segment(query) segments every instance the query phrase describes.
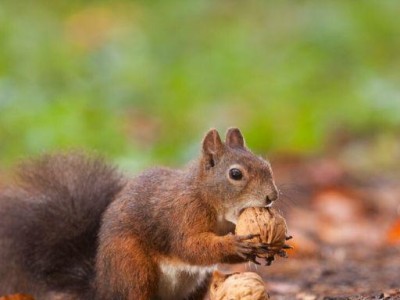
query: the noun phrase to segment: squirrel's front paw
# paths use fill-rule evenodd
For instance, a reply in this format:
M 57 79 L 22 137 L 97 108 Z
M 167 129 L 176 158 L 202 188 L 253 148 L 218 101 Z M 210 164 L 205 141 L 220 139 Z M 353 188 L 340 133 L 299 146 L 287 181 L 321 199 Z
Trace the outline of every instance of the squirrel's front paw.
M 260 257 L 260 255 L 265 255 L 270 251 L 269 244 L 249 241 L 250 240 L 260 235 L 256 234 L 251 234 L 247 235 L 233 236 L 234 240 L 234 246 L 236 255 L 240 256 L 242 258 L 247 261 L 251 261 L 256 264 L 260 264 L 256 261 L 256 257 Z

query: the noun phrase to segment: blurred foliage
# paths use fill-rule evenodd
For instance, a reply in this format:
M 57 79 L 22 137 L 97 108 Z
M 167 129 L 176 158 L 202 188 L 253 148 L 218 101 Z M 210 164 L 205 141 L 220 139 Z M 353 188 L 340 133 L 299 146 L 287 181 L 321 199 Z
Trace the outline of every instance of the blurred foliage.
M 366 135 L 378 132 L 395 132 L 400 123 L 400 29 L 398 17 L 400 2 L 395 0 L 365 1 L 238 1 L 234 0 L 138 1 L 25 1 L 1 0 L 0 5 L 0 163 L 6 166 L 19 157 L 53 149 L 76 147 L 95 149 L 112 157 L 130 169 L 158 162 L 175 163 L 194 156 L 203 133 L 212 126 L 224 131 L 229 126 L 240 126 L 250 146 L 259 152 L 314 153 L 323 150 L 335 132 L 342 131 Z

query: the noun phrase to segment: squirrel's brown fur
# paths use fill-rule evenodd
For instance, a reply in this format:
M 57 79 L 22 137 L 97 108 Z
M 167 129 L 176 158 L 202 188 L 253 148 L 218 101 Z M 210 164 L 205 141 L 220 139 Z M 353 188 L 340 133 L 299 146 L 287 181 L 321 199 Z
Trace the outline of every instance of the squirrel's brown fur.
M 246 207 L 267 205 L 277 198 L 277 191 L 272 176 L 270 165 L 264 160 L 254 155 L 245 147 L 243 137 L 238 129 L 230 129 L 223 144 L 216 129 L 209 131 L 203 141 L 201 157 L 183 170 L 160 168 L 149 170 L 130 180 L 125 180 L 113 168 L 106 165 L 100 160 L 73 155 L 47 156 L 23 169 L 22 182 L 8 192 L 0 196 L 0 214 L 7 217 L 0 222 L 0 293 L 30 293 L 42 299 L 48 299 L 57 294 L 58 299 L 129 299 L 136 300 L 159 299 L 202 299 L 206 293 L 211 272 L 217 263 L 231 263 L 254 259 L 255 255 L 266 252 L 266 245 L 248 243 L 248 237 L 234 236 L 231 232 L 239 212 Z M 232 168 L 241 170 L 241 179 L 232 179 L 229 174 Z

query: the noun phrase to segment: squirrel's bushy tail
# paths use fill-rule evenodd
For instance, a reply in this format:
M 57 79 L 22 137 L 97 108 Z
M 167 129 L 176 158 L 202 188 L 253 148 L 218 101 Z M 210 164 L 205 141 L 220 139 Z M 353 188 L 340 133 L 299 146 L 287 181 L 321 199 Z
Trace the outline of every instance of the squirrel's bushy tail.
M 89 156 L 79 152 L 73 153 L 51 154 L 23 163 L 18 170 L 16 184 L 0 194 L 0 293 L 11 292 L 36 293 L 28 290 L 32 286 L 44 284 L 43 290 L 78 293 L 88 290 L 94 273 L 94 262 L 97 245 L 97 234 L 99 230 L 102 215 L 107 207 L 124 185 L 123 177 L 114 167 L 107 164 L 101 158 Z

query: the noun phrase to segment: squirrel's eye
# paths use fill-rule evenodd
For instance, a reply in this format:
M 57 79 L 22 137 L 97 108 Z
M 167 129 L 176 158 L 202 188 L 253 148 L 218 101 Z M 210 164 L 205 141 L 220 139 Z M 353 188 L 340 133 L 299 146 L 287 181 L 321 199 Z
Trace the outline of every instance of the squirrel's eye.
M 242 172 L 238 169 L 236 168 L 232 168 L 231 170 L 230 168 L 229 174 L 230 178 L 234 180 L 241 180 L 243 176 Z

